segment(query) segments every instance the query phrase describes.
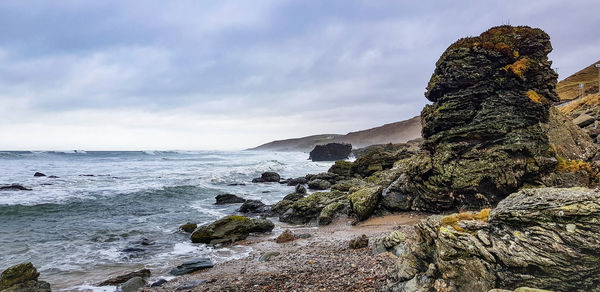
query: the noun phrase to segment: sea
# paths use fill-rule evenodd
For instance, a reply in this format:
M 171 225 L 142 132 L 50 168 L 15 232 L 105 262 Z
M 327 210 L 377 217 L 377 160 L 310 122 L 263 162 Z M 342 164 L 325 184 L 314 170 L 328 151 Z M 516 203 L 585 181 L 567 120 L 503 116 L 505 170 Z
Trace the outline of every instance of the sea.
M 189 234 L 178 230 L 179 225 L 189 222 L 204 224 L 235 213 L 240 204 L 215 206 L 215 195 L 229 193 L 248 199 L 258 199 L 267 204 L 275 203 L 295 189 L 291 186 L 277 183 L 252 183 L 251 180 L 266 171 L 275 171 L 285 178 L 293 178 L 326 171 L 333 163 L 309 161 L 307 153 L 295 152 L 229 151 L 0 151 L 0 186 L 17 183 L 32 189 L 31 191 L 0 191 L 0 271 L 18 263 L 31 261 L 41 274 L 40 279 L 50 283 L 54 291 L 114 291 L 116 287 L 97 287 L 97 283 L 113 276 L 144 268 L 151 269 L 154 281 L 160 278 L 170 279 L 168 271 L 183 261 L 200 257 L 210 257 L 215 264 L 248 256 L 251 251 L 250 247 L 238 245 L 217 247 L 191 243 Z M 45 173 L 46 177 L 34 177 L 35 172 Z

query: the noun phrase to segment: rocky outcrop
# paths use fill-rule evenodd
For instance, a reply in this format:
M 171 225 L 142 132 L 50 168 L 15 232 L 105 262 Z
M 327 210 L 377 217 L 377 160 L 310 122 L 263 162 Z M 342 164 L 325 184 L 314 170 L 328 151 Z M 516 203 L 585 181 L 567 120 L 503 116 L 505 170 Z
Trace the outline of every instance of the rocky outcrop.
M 2 272 L 0 276 L 0 291 L 5 292 L 50 292 L 51 288 L 49 283 L 42 281 L 38 281 L 39 273 L 31 262 L 26 262 L 11 267 Z
M 331 187 L 331 183 L 325 180 L 321 179 L 314 179 L 310 181 L 309 180 L 308 185 L 309 189 L 316 190 L 325 190 Z
M 230 243 L 244 239 L 251 233 L 258 233 L 269 232 L 274 228 L 274 224 L 270 221 L 266 219 L 253 219 L 242 216 L 235 215 L 231 215 L 218 220 L 208 225 L 201 226 L 194 231 L 191 236 L 192 242 L 197 243 L 215 244 L 224 243 Z
M 318 145 L 311 151 L 309 155 L 309 159 L 313 161 L 333 161 L 340 160 L 348 158 L 351 152 L 352 148 L 352 144 L 338 143 L 329 143 L 324 145 Z
M 558 109 L 572 119 L 574 124 L 581 128 L 598 144 L 600 140 L 597 138 L 600 134 L 600 94 L 591 94 L 565 105 L 559 106 Z M 597 83 L 596 79 L 593 83 Z
M 256 178 L 251 181 L 254 183 L 275 182 L 279 182 L 280 180 L 281 179 L 279 174 L 275 172 L 266 172 L 262 173 L 260 178 Z
M 331 192 L 317 192 L 301 198 L 288 205 L 286 209 L 279 217 L 280 221 L 295 224 L 304 224 L 315 220 L 320 217 L 322 211 L 326 211 L 332 209 L 336 209 L 337 211 L 336 205 L 342 205 L 349 202 L 345 193 L 337 191 L 333 191 Z M 323 214 L 324 217 L 330 217 L 334 214 Z M 329 208 L 325 209 L 325 208 L 329 206 Z
M 18 190 L 25 191 L 30 191 L 33 189 L 25 187 L 19 184 L 12 184 L 10 185 L 0 186 L 0 191 L 20 191 Z
M 200 270 L 208 269 L 213 267 L 212 261 L 208 258 L 199 258 L 197 259 L 189 260 L 174 268 L 170 271 L 170 275 L 179 276 L 191 273 Z
M 239 207 L 238 212 L 249 214 L 261 214 L 265 213 L 266 214 L 271 212 L 271 206 L 269 205 L 264 204 L 262 201 L 258 200 L 247 200 Z
M 504 198 L 493 211 L 467 212 L 445 216 L 432 216 L 416 225 L 416 238 L 410 241 L 394 267 L 390 271 L 390 291 L 487 291 L 494 288 L 511 289 L 524 286 L 560 291 L 600 291 L 600 255 L 598 248 L 600 241 L 600 191 L 581 188 L 562 189 L 558 188 L 540 188 L 536 189 L 526 189 Z
M 552 49 L 548 35 L 541 30 L 527 27 L 500 26 L 490 29 L 479 36 L 461 39 L 449 47 L 440 58 L 427 88 L 426 96 L 433 104 L 425 106 L 421 114 L 424 140 L 421 152 L 401 162 L 401 174 L 383 194 L 382 205 L 394 210 L 411 210 L 434 211 L 492 206 L 509 194 L 525 186 L 562 186 L 564 182 L 573 181 L 584 186 L 597 181 L 596 172 L 592 167 L 588 173 L 561 169 L 560 159 L 564 159 L 566 165 L 587 164 L 594 159 L 590 153 L 597 153 L 597 148 L 586 149 L 585 144 L 590 144 L 589 138 L 582 137 L 579 130 L 564 124 L 558 111 L 550 110 L 551 102 L 559 100 L 555 89 L 557 75 L 551 68 L 547 55 Z M 581 157 L 574 159 L 570 153 L 581 153 Z
M 215 205 L 235 204 L 238 203 L 244 203 L 246 200 L 242 198 L 232 194 L 220 194 L 215 197 L 216 203 L 215 201 Z

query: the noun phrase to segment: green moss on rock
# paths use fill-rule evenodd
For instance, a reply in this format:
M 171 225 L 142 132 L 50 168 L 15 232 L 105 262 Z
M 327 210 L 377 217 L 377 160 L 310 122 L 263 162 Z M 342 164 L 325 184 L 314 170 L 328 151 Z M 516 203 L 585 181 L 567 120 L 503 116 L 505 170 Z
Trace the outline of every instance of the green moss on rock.
M 353 212 L 356 216 L 358 220 L 363 220 L 368 218 L 373 212 L 378 203 L 381 196 L 382 187 L 376 186 L 362 189 L 349 195 L 348 197 L 351 203 L 351 207 Z

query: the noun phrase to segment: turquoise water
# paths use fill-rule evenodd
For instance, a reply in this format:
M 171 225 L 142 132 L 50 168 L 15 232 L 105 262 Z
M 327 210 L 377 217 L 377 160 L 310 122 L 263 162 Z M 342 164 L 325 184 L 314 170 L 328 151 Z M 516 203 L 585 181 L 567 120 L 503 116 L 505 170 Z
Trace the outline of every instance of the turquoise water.
M 188 222 L 205 223 L 235 212 L 240 205 L 214 206 L 214 196 L 223 193 L 231 193 L 250 199 L 259 199 L 266 203 L 274 203 L 293 191 L 293 187 L 277 184 L 252 184 L 250 180 L 265 171 L 275 171 L 285 178 L 326 171 L 331 163 L 308 162 L 306 153 L 257 152 L 253 151 L 229 152 L 202 151 L 198 152 L 158 151 L 118 152 L 0 152 L 0 185 L 18 183 L 33 189 L 32 191 L 0 191 L 0 270 L 24 261 L 32 261 L 45 279 L 58 289 L 73 288 L 82 289 L 107 278 L 108 274 L 144 267 L 151 269 L 156 276 L 164 275 L 176 262 L 199 256 L 210 256 L 216 263 L 244 256 L 249 252 L 248 247 L 238 246 L 216 249 L 200 244 L 191 244 L 188 234 L 177 231 L 179 225 Z M 32 177 L 36 171 L 59 178 Z

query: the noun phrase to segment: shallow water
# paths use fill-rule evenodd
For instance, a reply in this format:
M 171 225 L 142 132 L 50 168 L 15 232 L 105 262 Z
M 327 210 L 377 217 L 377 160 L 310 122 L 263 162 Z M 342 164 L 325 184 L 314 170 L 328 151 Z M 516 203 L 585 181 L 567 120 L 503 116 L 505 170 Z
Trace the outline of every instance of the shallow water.
M 0 270 L 24 261 L 32 261 L 41 273 L 41 278 L 51 283 L 54 290 L 77 287 L 81 289 L 114 275 L 145 267 L 151 269 L 154 275 L 163 275 L 174 265 L 186 259 L 201 256 L 210 256 L 215 263 L 241 257 L 249 253 L 248 248 L 242 246 L 214 249 L 201 244 L 191 244 L 189 235 L 177 231 L 179 225 L 188 222 L 206 223 L 235 212 L 239 205 L 214 206 L 214 196 L 223 193 L 231 193 L 250 199 L 259 199 L 266 203 L 274 203 L 293 191 L 293 187 L 277 184 L 252 184 L 250 180 L 265 171 L 275 171 L 285 178 L 326 171 L 332 163 L 307 161 L 307 153 L 256 152 L 252 151 L 230 152 L 213 152 L 140 151 L 136 152 L 0 152 L 0 185 L 18 183 L 33 189 L 32 191 L 0 191 Z M 32 177 L 36 171 L 60 178 Z M 144 238 L 152 245 L 142 245 Z M 137 250 L 133 252 L 125 252 L 127 248 Z

